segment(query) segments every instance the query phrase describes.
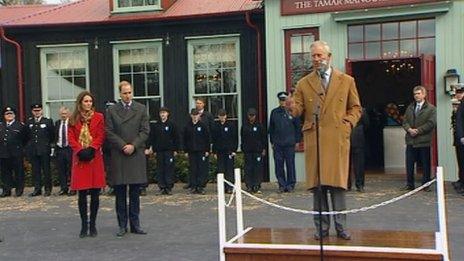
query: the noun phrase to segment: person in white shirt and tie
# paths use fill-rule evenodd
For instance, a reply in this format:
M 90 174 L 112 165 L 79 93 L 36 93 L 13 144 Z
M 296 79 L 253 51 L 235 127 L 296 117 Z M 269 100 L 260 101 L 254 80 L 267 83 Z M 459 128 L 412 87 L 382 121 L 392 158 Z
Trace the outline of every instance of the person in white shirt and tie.
M 68 184 L 71 172 L 72 151 L 69 145 L 68 140 L 68 125 L 70 113 L 69 109 L 66 107 L 60 107 L 59 112 L 60 120 L 55 121 L 56 131 L 55 135 L 56 139 L 55 153 L 56 157 L 56 163 L 58 170 L 60 185 L 61 190 L 57 194 L 61 196 L 64 195 L 68 195 L 69 191 L 69 186 Z
M 409 105 L 405 112 L 403 124 L 403 127 L 406 132 L 405 137 L 406 145 L 406 161 L 407 183 L 403 190 L 411 190 L 415 189 L 414 178 L 414 165 L 420 159 L 422 163 L 423 174 L 422 179 L 422 184 L 427 183 L 430 179 L 431 165 L 430 148 L 434 130 L 436 126 L 436 107 L 426 101 L 427 90 L 421 85 L 414 87 L 413 92 L 415 101 Z M 424 191 L 431 191 L 428 187 Z

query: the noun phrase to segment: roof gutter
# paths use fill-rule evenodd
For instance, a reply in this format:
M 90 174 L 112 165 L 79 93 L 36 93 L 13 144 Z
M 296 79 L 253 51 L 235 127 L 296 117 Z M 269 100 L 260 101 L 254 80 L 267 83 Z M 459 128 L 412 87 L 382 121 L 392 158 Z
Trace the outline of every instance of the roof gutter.
M 18 89 L 19 103 L 18 105 L 19 117 L 21 121 L 24 121 L 25 117 L 24 104 L 24 94 L 23 75 L 22 54 L 22 49 L 21 45 L 17 42 L 9 38 L 5 35 L 5 31 L 3 26 L 0 26 L 0 36 L 4 41 L 14 45 L 16 49 L 17 71 L 17 83 Z
M 250 13 L 251 15 L 251 11 L 249 11 L 245 13 L 246 22 L 248 26 L 255 30 L 257 35 L 257 43 L 256 49 L 257 55 L 256 53 L 257 64 L 258 70 L 257 68 L 258 102 L 258 118 L 260 122 L 263 122 L 265 113 L 263 106 L 264 102 L 263 101 L 263 86 L 262 63 L 262 39 L 261 32 L 258 27 L 257 25 L 252 23 Z

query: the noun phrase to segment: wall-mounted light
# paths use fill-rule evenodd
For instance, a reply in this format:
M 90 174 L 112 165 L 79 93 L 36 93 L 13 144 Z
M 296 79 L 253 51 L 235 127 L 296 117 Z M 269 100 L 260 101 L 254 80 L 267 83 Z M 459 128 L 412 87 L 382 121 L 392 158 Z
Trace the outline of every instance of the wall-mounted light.
M 165 45 L 168 46 L 170 45 L 170 38 L 169 33 L 167 33 L 165 39 Z
M 94 45 L 94 49 L 97 50 L 98 50 L 99 46 L 98 36 L 97 38 L 96 36 L 93 43 Z
M 444 76 L 444 92 L 451 95 L 452 94 L 454 90 L 453 91 L 452 85 L 455 84 L 459 83 L 460 79 L 460 75 L 458 74 L 456 69 L 448 69 L 445 75 Z

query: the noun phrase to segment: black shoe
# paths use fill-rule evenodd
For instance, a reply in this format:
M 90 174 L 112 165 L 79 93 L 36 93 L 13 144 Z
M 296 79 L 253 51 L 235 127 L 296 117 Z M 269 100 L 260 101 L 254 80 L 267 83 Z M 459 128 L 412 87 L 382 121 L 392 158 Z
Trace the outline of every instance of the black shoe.
M 127 228 L 119 228 L 119 230 L 116 234 L 117 237 L 123 237 L 127 232 Z
M 59 196 L 63 196 L 68 195 L 68 191 L 66 190 L 60 190 L 58 193 Z
M 404 191 L 411 191 L 415 189 L 413 186 L 412 186 L 407 185 L 400 190 Z
M 284 193 L 286 191 L 285 188 L 281 187 L 280 187 L 278 191 L 279 194 Z
M 96 237 L 98 233 L 95 225 L 90 225 L 89 234 L 90 237 Z
M 38 196 L 42 194 L 41 190 L 36 189 L 31 193 L 30 192 L 29 197 L 34 197 Z
M 172 195 L 172 192 L 170 188 L 166 188 L 165 190 L 165 194 L 168 195 Z
M 233 190 L 229 188 L 225 190 L 225 193 L 228 194 L 232 194 L 233 192 Z
M 147 191 L 146 188 L 141 188 L 140 191 L 140 196 L 146 196 L 147 195 Z
M 81 227 L 81 230 L 79 236 L 81 238 L 87 237 L 88 236 L 87 232 L 88 228 L 87 225 L 85 225 Z
M 197 188 L 197 193 L 203 195 L 207 194 L 206 193 L 204 189 L 205 188 Z
M 16 195 L 16 197 L 21 197 L 23 194 L 23 189 L 22 188 L 20 189 L 16 189 L 15 193 Z
M 345 240 L 349 240 L 351 239 L 351 235 L 345 230 L 337 232 L 337 237 Z
M 70 190 L 68 194 L 68 196 L 75 196 L 76 194 L 76 190 Z
M 290 187 L 291 188 L 287 188 L 286 190 L 288 193 L 292 193 L 294 190 L 294 188 Z
M 329 232 L 327 231 L 322 231 L 322 238 L 325 238 L 329 236 Z M 314 239 L 316 240 L 320 240 L 320 233 L 318 232 L 314 234 Z
M 114 191 L 115 190 L 111 187 L 107 190 L 106 195 L 110 196 L 114 196 L 115 195 Z
M 45 197 L 51 196 L 51 190 L 45 190 L 44 194 L 44 198 Z
M 7 197 L 11 196 L 11 190 L 3 190 L 3 191 L 0 195 L 0 197 Z
M 183 189 L 189 189 L 192 187 L 188 184 L 187 184 L 183 186 Z
M 356 191 L 362 193 L 366 192 L 365 191 L 363 186 L 361 186 L 357 188 Z
M 147 233 L 140 228 L 131 228 L 130 234 L 131 233 L 141 235 L 146 235 Z

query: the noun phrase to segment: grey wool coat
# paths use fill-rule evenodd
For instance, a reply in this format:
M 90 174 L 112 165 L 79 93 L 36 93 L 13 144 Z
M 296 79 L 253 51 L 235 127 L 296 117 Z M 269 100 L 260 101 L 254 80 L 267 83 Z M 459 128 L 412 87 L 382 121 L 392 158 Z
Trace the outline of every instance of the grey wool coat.
M 146 141 L 149 135 L 150 130 L 148 117 L 145 106 L 133 100 L 130 109 L 125 109 L 121 101 L 109 108 L 106 117 L 106 131 L 107 139 L 111 152 L 111 173 L 106 174 L 110 176 L 112 186 L 116 185 L 131 184 L 141 184 L 147 182 L 146 165 L 146 159 L 144 152 Z M 129 156 L 125 154 L 122 149 L 127 144 L 131 144 L 135 146 L 135 152 Z

